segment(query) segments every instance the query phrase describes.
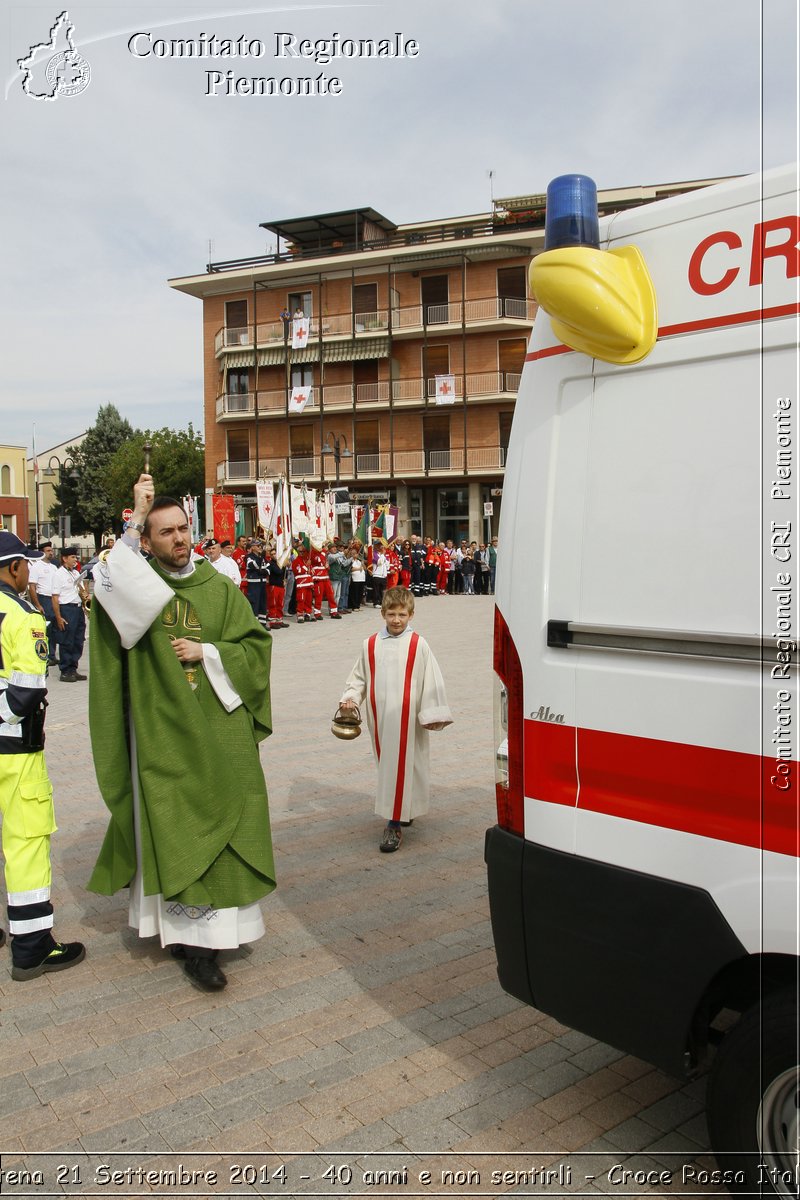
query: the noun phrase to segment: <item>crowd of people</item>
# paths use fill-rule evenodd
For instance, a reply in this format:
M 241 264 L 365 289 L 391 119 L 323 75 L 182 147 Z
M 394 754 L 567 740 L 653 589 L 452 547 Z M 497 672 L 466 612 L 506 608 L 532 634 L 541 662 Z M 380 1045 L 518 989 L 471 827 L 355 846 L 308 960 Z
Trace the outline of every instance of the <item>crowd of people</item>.
M 298 625 L 322 620 L 326 604 L 329 617 L 336 620 L 365 606 L 380 608 L 384 593 L 397 585 L 408 589 L 414 597 L 453 595 L 494 595 L 498 543 L 497 536 L 487 543 L 432 539 L 414 534 L 406 540 L 366 545 L 356 537 L 346 541 L 336 537 L 315 548 L 304 534 L 293 539 L 290 562 L 279 565 L 274 547 L 259 536 L 240 536 L 234 545 L 230 542 L 219 543 L 211 534 L 194 548 L 197 555 L 206 557 L 218 571 L 231 577 L 245 593 L 259 622 L 273 630 L 289 627 L 291 617 Z

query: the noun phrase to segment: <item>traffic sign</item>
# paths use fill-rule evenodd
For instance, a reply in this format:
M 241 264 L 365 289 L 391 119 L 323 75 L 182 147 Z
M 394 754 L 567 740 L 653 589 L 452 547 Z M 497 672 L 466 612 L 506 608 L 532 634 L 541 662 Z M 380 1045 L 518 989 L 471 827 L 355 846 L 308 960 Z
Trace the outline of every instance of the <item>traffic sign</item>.
M 129 507 L 122 510 L 122 518 L 123 522 L 128 523 L 131 519 L 133 515 L 133 510 Z

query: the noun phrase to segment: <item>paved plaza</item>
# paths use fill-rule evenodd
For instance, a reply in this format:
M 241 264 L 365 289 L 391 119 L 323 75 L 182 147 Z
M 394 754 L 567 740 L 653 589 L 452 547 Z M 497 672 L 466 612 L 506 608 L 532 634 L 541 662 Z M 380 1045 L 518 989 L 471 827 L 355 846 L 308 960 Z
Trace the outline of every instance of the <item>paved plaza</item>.
M 56 934 L 87 943 L 87 960 L 75 969 L 23 984 L 11 982 L 9 949 L 0 950 L 0 1147 L 4 1172 L 26 1164 L 59 1173 L 57 1194 L 174 1194 L 140 1176 L 92 1189 L 97 1164 L 180 1164 L 219 1172 L 218 1180 L 182 1181 L 175 1194 L 460 1195 L 531 1194 L 711 1194 L 715 1187 L 690 1187 L 709 1166 L 701 1078 L 686 1084 L 556 1023 L 504 994 L 496 979 L 483 858 L 484 831 L 494 822 L 491 647 L 493 598 L 456 596 L 419 600 L 414 627 L 431 642 L 443 670 L 456 723 L 432 738 L 432 810 L 407 831 L 398 854 L 378 853 L 382 823 L 373 813 L 375 772 L 367 735 L 347 744 L 330 735 L 330 718 L 363 638 L 379 626 L 377 609 L 275 633 L 272 682 L 274 735 L 261 747 L 271 805 L 279 889 L 263 905 L 268 934 L 257 944 L 220 956 L 230 984 L 219 995 L 199 992 L 157 943 L 139 941 L 127 926 L 127 895 L 103 899 L 84 890 L 107 823 L 92 767 L 87 720 L 87 684 L 50 683 L 47 753 L 60 826 L 53 843 Z M 673 1185 L 649 1184 L 607 1173 L 618 1166 L 630 1171 L 673 1172 Z M 491 1174 L 535 1169 L 552 1169 L 549 1179 L 493 1178 Z M 45 1186 L 16 1189 L 4 1179 L 2 1194 L 46 1194 Z M 287 1161 L 290 1178 L 274 1178 L 279 1156 Z M 218 762 L 219 773 L 237 771 L 233 760 Z M 172 730 L 160 729 L 167 758 Z

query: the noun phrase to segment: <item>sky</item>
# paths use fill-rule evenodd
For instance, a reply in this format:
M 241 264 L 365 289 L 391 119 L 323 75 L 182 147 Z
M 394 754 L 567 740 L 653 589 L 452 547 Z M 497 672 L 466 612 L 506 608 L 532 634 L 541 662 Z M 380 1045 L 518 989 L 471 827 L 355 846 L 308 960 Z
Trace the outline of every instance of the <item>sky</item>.
M 1 13 L 4 112 L 0 121 L 2 244 L 0 442 L 31 447 L 34 424 L 38 452 L 77 436 L 94 422 L 99 407 L 112 402 L 136 428 L 203 428 L 202 302 L 171 290 L 167 279 L 201 273 L 209 260 L 229 260 L 267 253 L 275 240 L 260 222 L 369 205 L 396 223 L 488 211 L 491 198 L 544 191 L 550 178 L 570 170 L 592 175 L 600 188 L 689 180 L 753 172 L 797 159 L 798 20 L 794 0 L 569 0 L 389 0 L 373 3 L 289 3 L 260 7 L 220 0 L 149 4 L 72 0 L 66 10 L 75 48 L 85 63 L 74 88 L 45 101 L 26 92 L 17 61 L 49 38 L 65 0 L 4 0 Z M 393 59 L 276 57 L 276 34 L 317 43 L 338 33 L 342 39 L 385 38 L 417 42 L 417 55 Z M 340 94 L 306 96 L 208 95 L 209 71 L 230 71 L 235 78 L 308 76 L 340 79 Z M 264 43 L 264 57 L 181 58 L 142 51 L 202 34 Z M 27 87 L 49 89 L 44 51 Z

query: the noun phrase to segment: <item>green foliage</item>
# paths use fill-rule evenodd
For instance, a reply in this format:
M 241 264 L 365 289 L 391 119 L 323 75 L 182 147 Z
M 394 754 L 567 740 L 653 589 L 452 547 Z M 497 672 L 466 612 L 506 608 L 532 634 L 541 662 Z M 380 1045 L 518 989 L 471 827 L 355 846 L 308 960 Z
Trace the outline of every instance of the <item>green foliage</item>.
M 70 515 L 73 533 L 92 532 L 98 547 L 104 532 L 112 527 L 114 514 L 107 486 L 107 472 L 109 464 L 119 447 L 133 436 L 133 428 L 127 420 L 123 419 L 114 405 L 110 404 L 99 408 L 96 422 L 88 431 L 81 445 L 68 447 L 65 459 L 71 459 L 74 465 L 63 472 L 61 482 L 56 489 L 57 503 L 51 510 L 51 517 L 56 518 L 63 513 Z
M 51 518 L 56 519 L 63 513 L 70 515 L 73 534 L 92 533 L 99 548 L 104 534 L 109 531 L 122 532 L 122 509 L 132 504 L 132 488 L 144 468 L 144 443 L 149 441 L 152 447 L 150 463 L 157 493 L 180 497 L 185 494 L 202 495 L 204 486 L 204 448 L 202 436 L 189 425 L 187 430 L 135 431 L 128 421 L 122 418 L 113 404 L 99 408 L 96 423 L 87 433 L 81 445 L 68 447 L 63 460 L 66 466 L 55 489 L 57 502 L 50 511 Z
M 194 431 L 191 423 L 186 430 L 173 430 L 166 428 L 154 431 L 137 432 L 120 446 L 108 466 L 106 474 L 106 485 L 111 499 L 115 520 L 119 523 L 123 508 L 132 504 L 133 486 L 144 468 L 144 443 L 150 441 L 150 472 L 153 476 L 156 494 L 165 494 L 179 498 L 185 494 L 202 495 L 204 487 L 204 447 L 202 435 Z

